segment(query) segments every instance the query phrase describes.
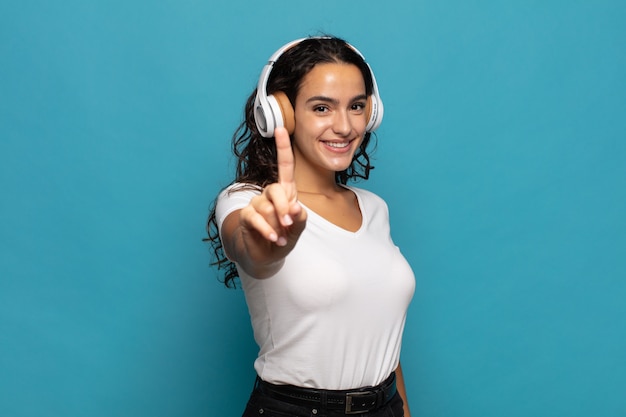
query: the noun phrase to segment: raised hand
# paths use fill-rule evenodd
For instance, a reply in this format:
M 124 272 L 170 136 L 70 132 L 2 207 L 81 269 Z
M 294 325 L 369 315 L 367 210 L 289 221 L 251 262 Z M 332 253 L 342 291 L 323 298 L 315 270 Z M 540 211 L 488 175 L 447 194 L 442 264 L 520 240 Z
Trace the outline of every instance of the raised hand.
M 246 259 L 236 259 L 240 262 L 245 261 L 249 262 L 249 268 L 256 270 L 258 266 L 270 265 L 282 260 L 294 247 L 305 226 L 306 220 L 306 212 L 297 200 L 297 191 L 294 174 L 295 166 L 293 153 L 288 132 L 283 128 L 277 128 L 275 132 L 275 139 L 277 148 L 278 182 L 267 186 L 260 195 L 253 198 L 248 206 L 241 210 L 239 217 L 239 224 L 242 241 L 238 243 L 243 246 L 245 253 L 239 253 Z

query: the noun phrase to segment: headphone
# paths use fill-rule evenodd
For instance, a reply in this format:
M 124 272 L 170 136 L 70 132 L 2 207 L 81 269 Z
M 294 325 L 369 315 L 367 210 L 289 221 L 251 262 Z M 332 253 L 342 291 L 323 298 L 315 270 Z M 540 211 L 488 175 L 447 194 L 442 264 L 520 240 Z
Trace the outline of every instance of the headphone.
M 254 116 L 256 125 L 259 132 L 264 138 L 270 138 L 274 136 L 275 127 L 285 127 L 291 135 L 295 128 L 295 121 L 294 110 L 288 98 L 284 92 L 280 91 L 267 95 L 267 83 L 274 64 L 285 51 L 307 39 L 330 39 L 326 37 L 318 37 L 316 38 L 304 38 L 295 40 L 286 44 L 279 49 L 269 58 L 268 62 L 264 67 L 258 82 L 254 106 Z M 369 70 L 372 79 L 373 87 L 372 93 L 368 98 L 367 108 L 368 120 L 366 127 L 366 132 L 371 132 L 377 129 L 381 124 L 384 111 L 383 104 L 379 94 L 377 84 L 372 69 L 363 56 L 354 46 L 346 44 L 352 49 L 363 59 Z

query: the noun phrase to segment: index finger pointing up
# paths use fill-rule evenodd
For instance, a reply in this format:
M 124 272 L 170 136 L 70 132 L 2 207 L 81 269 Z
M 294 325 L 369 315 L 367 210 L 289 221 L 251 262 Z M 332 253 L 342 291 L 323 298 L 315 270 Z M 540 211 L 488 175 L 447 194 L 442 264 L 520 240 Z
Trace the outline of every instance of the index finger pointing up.
M 291 186 L 295 189 L 294 171 L 295 167 L 294 158 L 289 135 L 286 129 L 282 127 L 277 127 L 275 130 L 275 139 L 277 151 L 278 181 L 282 186 Z

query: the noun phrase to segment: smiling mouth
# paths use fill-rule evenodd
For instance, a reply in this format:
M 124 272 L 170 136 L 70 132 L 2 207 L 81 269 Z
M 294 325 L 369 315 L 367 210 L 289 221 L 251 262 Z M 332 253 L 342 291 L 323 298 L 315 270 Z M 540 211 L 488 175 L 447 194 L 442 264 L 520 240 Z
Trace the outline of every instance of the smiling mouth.
M 347 142 L 323 142 L 328 146 L 333 148 L 337 148 L 339 149 L 348 147 L 350 145 L 351 141 Z

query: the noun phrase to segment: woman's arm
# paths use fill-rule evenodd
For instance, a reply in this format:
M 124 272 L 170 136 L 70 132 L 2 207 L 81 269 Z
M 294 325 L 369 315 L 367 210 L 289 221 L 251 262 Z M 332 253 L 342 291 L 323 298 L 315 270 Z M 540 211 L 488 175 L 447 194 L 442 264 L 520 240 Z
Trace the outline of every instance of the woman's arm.
M 222 224 L 220 232 L 224 251 L 227 257 L 238 264 L 251 276 L 258 278 L 267 278 L 279 270 L 287 254 L 292 250 L 305 227 L 306 213 L 297 200 L 297 194 L 294 176 L 294 159 L 289 136 L 285 128 L 278 128 L 274 131 L 277 150 L 278 182 L 267 186 L 261 194 L 252 198 L 249 205 L 228 215 Z
M 404 417 L 410 417 L 410 413 L 409 408 L 405 385 L 401 365 L 399 364 L 396 370 L 396 382 L 398 391 L 403 399 L 404 405 Z

